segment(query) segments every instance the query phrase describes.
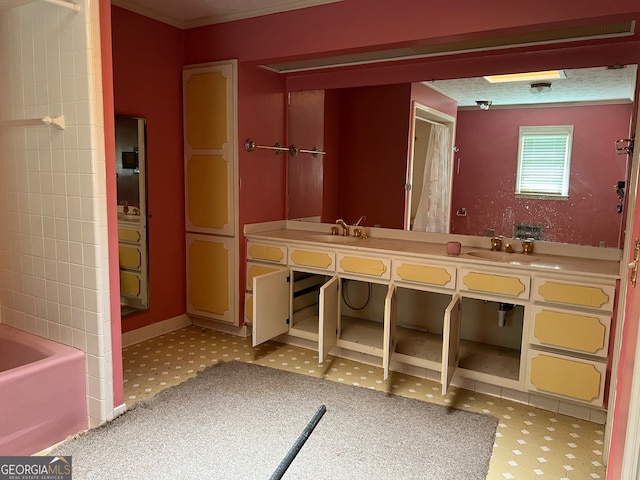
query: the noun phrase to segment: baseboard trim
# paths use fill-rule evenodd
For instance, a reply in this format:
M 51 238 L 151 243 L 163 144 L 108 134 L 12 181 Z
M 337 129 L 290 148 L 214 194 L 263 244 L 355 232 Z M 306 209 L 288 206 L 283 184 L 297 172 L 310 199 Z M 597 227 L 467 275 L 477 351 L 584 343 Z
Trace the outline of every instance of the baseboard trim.
M 122 348 L 130 346 L 185 327 L 193 325 L 192 320 L 185 314 L 148 325 L 122 334 Z
M 124 403 L 114 408 L 113 413 L 113 418 L 115 418 L 125 413 L 126 409 L 126 404 Z

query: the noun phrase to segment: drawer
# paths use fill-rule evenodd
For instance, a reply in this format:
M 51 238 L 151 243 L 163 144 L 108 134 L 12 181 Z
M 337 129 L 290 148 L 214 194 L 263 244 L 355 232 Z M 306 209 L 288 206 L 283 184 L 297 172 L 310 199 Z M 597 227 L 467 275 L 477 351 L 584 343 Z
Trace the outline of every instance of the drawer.
M 307 267 L 318 270 L 334 272 L 336 267 L 335 260 L 335 252 L 324 251 L 302 248 L 289 248 L 289 266 Z
M 141 232 L 137 229 L 133 229 L 118 227 L 118 240 L 120 241 L 134 243 L 140 243 L 142 238 Z
M 602 406 L 603 402 L 606 371 L 606 364 L 601 362 L 579 359 L 530 349 L 527 356 L 528 370 L 526 385 L 529 390 L 546 393 L 576 401 L 587 403 L 596 406 Z
M 591 284 L 570 282 L 546 278 L 535 278 L 534 283 L 532 297 L 534 301 L 539 301 L 584 307 L 604 310 L 609 312 L 613 310 L 613 304 L 615 296 L 615 285 Z
M 458 278 L 458 288 L 463 291 L 486 293 L 515 298 L 524 299 L 528 299 L 530 291 L 530 277 L 526 275 L 512 275 L 508 274 L 485 272 L 487 271 L 480 272 L 472 270 L 463 269 L 459 269 Z
M 279 270 L 283 270 L 283 267 L 253 262 L 247 262 L 246 283 L 246 288 L 249 292 L 253 290 L 253 281 L 254 277 L 262 275 L 267 273 L 271 273 Z
M 142 254 L 141 250 L 139 246 L 123 244 L 119 244 L 119 264 L 120 268 L 132 269 L 136 270 L 140 270 L 142 266 Z
M 120 271 L 120 293 L 122 296 L 129 297 L 140 298 L 142 294 L 142 284 L 140 274 L 135 272 L 124 271 Z
M 249 241 L 247 244 L 247 260 L 256 260 L 281 264 L 286 266 L 287 258 L 287 247 L 283 245 L 274 245 Z
M 338 272 L 344 273 L 361 275 L 373 278 L 389 280 L 391 276 L 391 263 L 390 259 L 377 257 L 372 257 L 356 255 L 342 254 L 339 253 L 337 259 L 337 268 Z
M 603 357 L 607 357 L 611 320 L 610 316 L 568 311 L 537 306 L 533 306 L 530 336 L 530 343 L 545 346 L 564 349 L 576 352 Z
M 420 262 L 413 260 L 394 260 L 392 277 L 394 281 L 403 282 L 420 285 L 440 287 L 454 290 L 456 281 L 456 268 L 453 266 L 443 266 Z

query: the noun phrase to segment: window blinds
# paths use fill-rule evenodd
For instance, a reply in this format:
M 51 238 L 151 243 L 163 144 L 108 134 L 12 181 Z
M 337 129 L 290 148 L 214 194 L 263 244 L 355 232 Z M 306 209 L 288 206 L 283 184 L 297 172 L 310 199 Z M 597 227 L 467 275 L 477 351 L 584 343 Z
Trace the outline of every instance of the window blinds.
M 549 195 L 568 196 L 568 183 L 572 132 L 573 126 L 562 126 L 558 127 L 520 127 L 520 143 L 518 165 L 517 194 Z

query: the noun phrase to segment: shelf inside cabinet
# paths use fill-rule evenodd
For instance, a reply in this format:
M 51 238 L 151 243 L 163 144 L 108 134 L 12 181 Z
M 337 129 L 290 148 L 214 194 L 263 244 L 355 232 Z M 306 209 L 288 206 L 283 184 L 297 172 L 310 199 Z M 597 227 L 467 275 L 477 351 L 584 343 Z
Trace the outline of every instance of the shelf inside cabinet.
M 341 318 L 341 324 L 340 335 L 338 341 L 338 346 L 371 355 L 382 356 L 383 344 L 383 323 L 381 322 L 354 317 L 343 315 Z
M 521 350 L 497 346 L 484 343 L 461 339 L 460 346 L 459 368 L 517 381 L 519 379 Z

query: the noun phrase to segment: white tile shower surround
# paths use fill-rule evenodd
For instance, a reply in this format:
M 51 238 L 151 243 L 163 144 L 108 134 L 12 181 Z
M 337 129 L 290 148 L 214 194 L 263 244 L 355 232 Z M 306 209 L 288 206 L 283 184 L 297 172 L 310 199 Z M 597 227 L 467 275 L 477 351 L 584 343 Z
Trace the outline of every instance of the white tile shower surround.
M 113 385 L 108 278 L 107 210 L 100 49 L 99 0 L 78 0 L 79 12 L 43 2 L 35 2 L 0 12 L 0 118 L 0 122 L 64 115 L 66 127 L 63 131 L 50 126 L 0 126 L 0 322 L 79 348 L 86 352 L 89 422 L 93 426 L 113 416 Z
M 330 356 L 322 366 L 317 364 L 318 357 L 312 350 L 290 345 L 268 342 L 255 348 L 251 347 L 251 338 L 240 337 L 194 326 L 189 326 L 148 339 L 133 343 L 123 349 L 124 389 L 127 408 L 163 390 L 194 376 L 201 370 L 219 361 L 239 360 L 330 380 L 389 392 L 429 402 L 496 416 L 499 422 L 487 480 L 580 480 L 603 479 L 607 476 L 603 465 L 604 431 L 603 425 L 496 397 L 455 387 L 445 396 L 441 395 L 439 383 L 403 373 L 394 372 L 388 381 L 382 381 L 382 369 L 356 361 Z

